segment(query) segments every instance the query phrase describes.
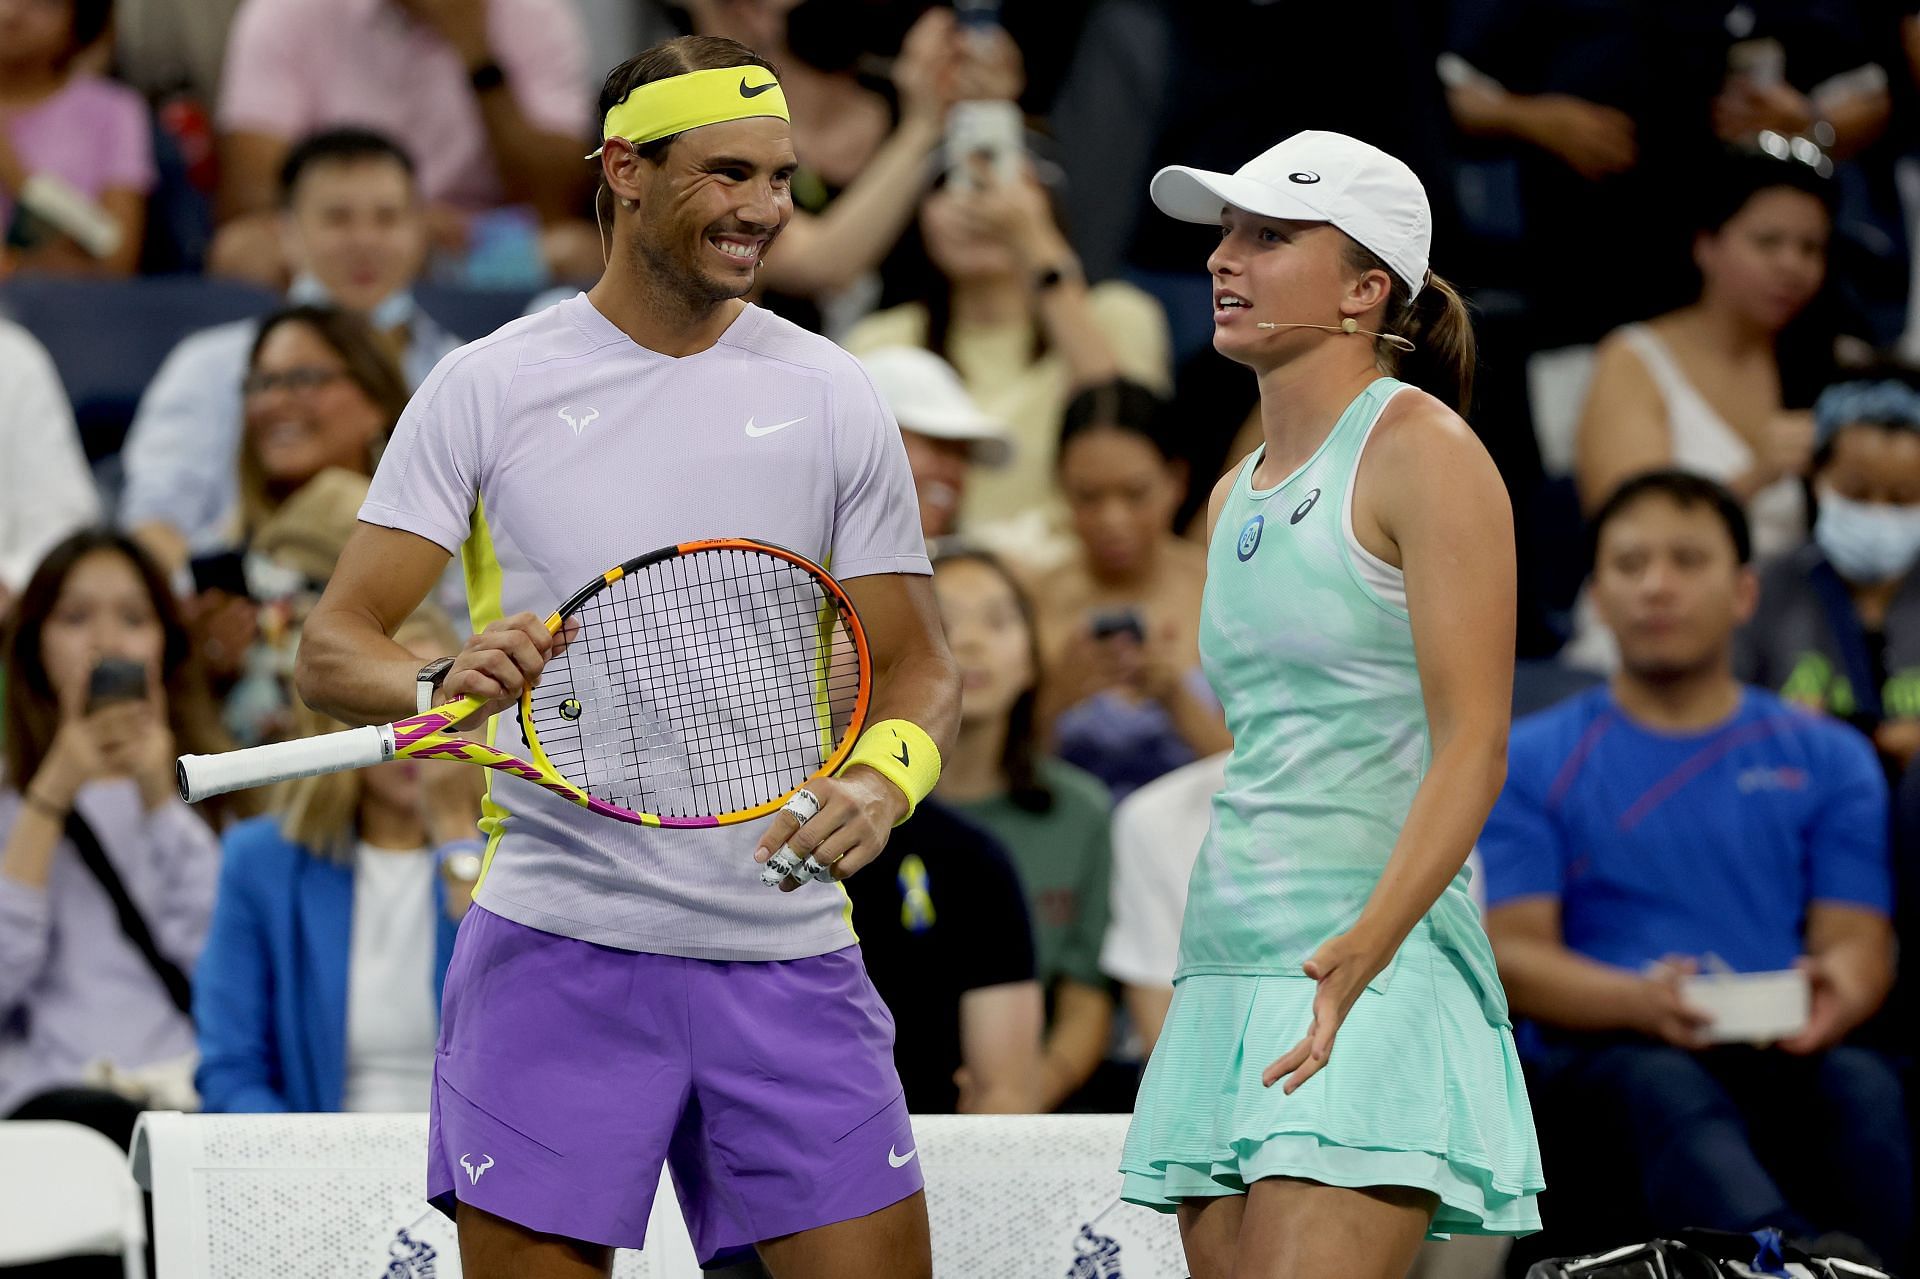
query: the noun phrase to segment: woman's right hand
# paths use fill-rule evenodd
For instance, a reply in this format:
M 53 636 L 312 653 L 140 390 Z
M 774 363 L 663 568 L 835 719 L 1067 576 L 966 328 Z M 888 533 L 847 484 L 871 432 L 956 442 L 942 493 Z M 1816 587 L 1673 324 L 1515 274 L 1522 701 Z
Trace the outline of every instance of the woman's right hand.
M 70 809 L 79 789 L 92 782 L 117 777 L 141 777 L 157 733 L 168 734 L 167 726 L 149 701 L 116 702 L 91 713 L 72 713 L 65 717 L 56 732 L 45 760 L 26 788 L 45 802 Z

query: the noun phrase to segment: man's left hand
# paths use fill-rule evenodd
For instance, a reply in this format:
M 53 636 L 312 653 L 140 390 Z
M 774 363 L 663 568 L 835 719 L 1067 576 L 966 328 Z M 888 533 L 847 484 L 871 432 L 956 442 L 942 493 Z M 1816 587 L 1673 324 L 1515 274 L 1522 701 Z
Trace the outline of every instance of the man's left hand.
M 1807 973 L 1810 987 L 1810 1010 L 1807 1024 L 1798 1034 L 1778 1042 L 1777 1047 L 1786 1052 L 1797 1055 L 1811 1055 L 1832 1048 L 1858 1020 L 1853 1015 L 1855 997 L 1845 987 L 1845 973 L 1824 956 L 1810 955 L 1800 957 L 1795 965 Z
M 871 768 L 856 764 L 839 777 L 814 780 L 805 787 L 819 802 L 819 811 L 803 825 L 791 812 L 781 811 L 764 833 L 754 854 L 756 863 L 765 864 L 783 845 L 803 859 L 811 855 L 818 864 L 827 868 L 835 880 L 843 880 L 876 858 L 884 849 L 894 824 L 907 812 L 907 798 L 893 782 Z M 790 876 L 780 885 L 782 891 L 794 891 L 802 882 Z

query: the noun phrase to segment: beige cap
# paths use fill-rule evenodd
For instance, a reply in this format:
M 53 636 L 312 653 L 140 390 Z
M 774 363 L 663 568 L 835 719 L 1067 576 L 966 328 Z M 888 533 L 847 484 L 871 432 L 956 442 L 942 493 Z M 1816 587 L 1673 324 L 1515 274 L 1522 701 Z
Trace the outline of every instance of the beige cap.
M 874 350 L 859 357 L 902 429 L 932 438 L 970 441 L 972 461 L 986 467 L 1002 467 L 1012 456 L 1012 443 L 1005 423 L 980 411 L 953 367 L 938 355 L 921 347 L 897 346 Z

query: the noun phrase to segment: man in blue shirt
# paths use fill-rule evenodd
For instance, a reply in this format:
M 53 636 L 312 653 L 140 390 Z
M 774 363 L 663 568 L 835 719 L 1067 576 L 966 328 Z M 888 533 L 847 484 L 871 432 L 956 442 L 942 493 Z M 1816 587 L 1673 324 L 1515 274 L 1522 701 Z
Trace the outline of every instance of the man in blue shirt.
M 1593 1125 L 1567 1163 L 1624 1147 L 1636 1162 L 1639 1204 L 1599 1204 L 1619 1229 L 1780 1228 L 1838 1249 L 1857 1239 L 1896 1267 L 1906 1254 L 1913 1203 L 1911 1158 L 1899 1078 L 1887 1060 L 1842 1040 L 1883 1002 L 1893 977 L 1886 787 L 1871 745 L 1848 726 L 1797 710 L 1731 675 L 1731 636 L 1757 604 L 1745 520 L 1734 497 L 1708 480 L 1664 470 L 1625 483 L 1595 517 L 1594 603 L 1619 642 L 1623 667 L 1611 682 L 1521 721 L 1512 731 L 1508 780 L 1479 845 L 1488 878 L 1488 925 L 1514 1012 L 1533 1021 L 1529 1052 L 1543 1112 Z M 1803 1030 L 1771 1046 L 1711 1046 L 1708 1015 L 1682 995 L 1686 975 L 1722 965 L 1744 973 L 1802 967 L 1810 979 L 1811 1015 Z
M 282 230 L 296 275 L 288 294 L 289 303 L 330 303 L 363 315 L 392 349 L 411 385 L 418 386 L 439 360 L 461 343 L 415 306 L 411 290 L 424 265 L 428 231 L 411 158 L 388 138 L 361 128 L 337 128 L 314 134 L 289 151 L 281 172 Z M 119 511 L 121 523 L 172 573 L 194 554 L 228 545 L 237 499 L 237 467 L 243 412 L 241 385 L 260 322 L 245 318 L 190 334 L 173 349 L 143 396 L 122 454 L 127 480 Z

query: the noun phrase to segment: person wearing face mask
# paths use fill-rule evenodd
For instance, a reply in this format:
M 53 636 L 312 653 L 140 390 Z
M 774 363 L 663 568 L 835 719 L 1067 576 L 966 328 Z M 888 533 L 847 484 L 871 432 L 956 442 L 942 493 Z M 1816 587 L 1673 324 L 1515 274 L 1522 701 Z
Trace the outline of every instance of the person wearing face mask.
M 459 340 L 417 307 L 410 289 L 421 271 L 426 249 L 425 222 L 410 157 L 388 138 L 361 128 L 338 128 L 314 134 L 290 151 L 281 169 L 281 233 L 297 272 L 287 298 L 290 304 L 333 304 L 363 315 L 405 373 L 406 387 L 416 387 Z M 119 520 L 170 572 L 225 541 L 238 494 L 232 460 L 239 446 L 245 409 L 241 386 L 262 322 L 246 318 L 189 335 L 167 357 L 142 399 L 122 453 L 126 475 Z
M 8 683 L 4 717 L 5 775 L 0 784 L 0 1117 L 75 1119 L 126 1143 L 148 1088 L 163 1091 L 162 1106 L 192 1105 L 183 1068 L 194 1048 L 187 978 L 205 937 L 219 866 L 219 844 L 206 813 L 181 804 L 174 785 L 175 756 L 225 747 L 165 578 L 135 544 L 120 534 L 91 528 L 52 547 L 26 584 L 6 625 L 0 658 Z
M 1920 585 L 1913 570 L 1920 553 L 1920 376 L 1889 366 L 1828 387 L 1817 400 L 1810 484 L 1816 511 L 1811 542 L 1763 569 L 1759 608 L 1737 640 L 1735 668 L 1743 680 L 1776 690 L 1787 700 L 1849 720 L 1871 737 L 1890 772 L 1901 773 L 1920 752 Z

